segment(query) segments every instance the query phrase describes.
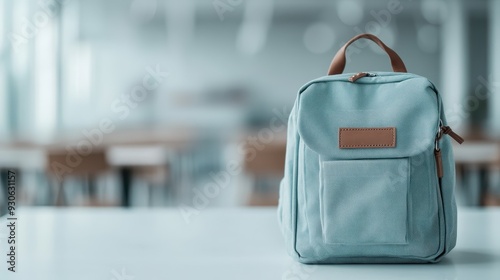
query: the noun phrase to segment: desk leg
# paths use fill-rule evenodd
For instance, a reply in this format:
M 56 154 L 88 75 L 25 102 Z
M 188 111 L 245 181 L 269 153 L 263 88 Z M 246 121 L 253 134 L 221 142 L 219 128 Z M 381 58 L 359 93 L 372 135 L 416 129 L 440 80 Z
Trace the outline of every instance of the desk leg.
M 2 169 L 4 168 L 0 169 L 0 181 L 1 179 L 0 186 L 0 190 L 2 193 L 0 196 L 0 204 L 6 206 L 0 208 L 0 216 L 3 216 L 4 213 L 7 213 L 7 194 L 8 182 L 7 184 L 8 176 L 8 169 Z M 5 200 L 5 205 L 4 203 Z
M 5 192 L 7 189 L 8 171 L 8 169 L 6 169 L 2 168 L 1 170 L 0 168 L 0 180 L 1 180 L 0 184 L 1 186 L 5 186 Z
M 124 167 L 120 169 L 120 174 L 122 182 L 122 206 L 125 207 L 130 207 L 130 194 L 132 175 L 132 169 L 128 167 Z
M 486 167 L 480 167 L 479 170 L 479 206 L 485 207 L 486 203 L 486 198 L 489 187 L 488 185 L 489 181 L 488 175 L 488 171 Z
M 57 206 L 62 206 L 66 205 L 66 202 L 64 192 L 64 180 L 59 180 L 54 178 L 55 186 L 56 187 L 55 194 L 55 198 L 54 205 Z

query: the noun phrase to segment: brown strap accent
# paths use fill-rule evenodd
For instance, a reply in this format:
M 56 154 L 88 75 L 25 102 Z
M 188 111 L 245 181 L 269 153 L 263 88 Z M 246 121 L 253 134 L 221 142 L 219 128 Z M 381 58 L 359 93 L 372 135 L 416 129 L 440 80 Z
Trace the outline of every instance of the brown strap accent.
M 328 75 L 341 74 L 344 70 L 346 62 L 346 50 L 348 46 L 358 39 L 363 38 L 368 39 L 376 43 L 387 53 L 391 61 L 392 68 L 394 72 L 407 72 L 406 68 L 402 60 L 397 53 L 387 46 L 377 37 L 371 34 L 366 33 L 355 36 L 351 39 L 342 47 L 339 50 L 334 57 L 329 68 Z
M 442 161 L 441 150 L 437 149 L 438 150 L 434 150 L 434 153 L 436 162 L 436 166 L 438 178 L 442 178 L 443 176 L 443 166 Z
M 444 126 L 441 128 L 443 133 L 449 135 L 451 137 L 460 144 L 462 144 L 464 141 L 464 139 L 453 131 L 449 126 Z

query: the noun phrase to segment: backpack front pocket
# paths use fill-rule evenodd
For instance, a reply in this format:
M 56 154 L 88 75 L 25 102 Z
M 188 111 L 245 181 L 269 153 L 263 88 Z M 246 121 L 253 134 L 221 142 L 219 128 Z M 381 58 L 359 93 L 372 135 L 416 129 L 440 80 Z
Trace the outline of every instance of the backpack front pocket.
M 320 204 L 323 241 L 328 244 L 370 245 L 385 244 L 407 244 L 407 220 L 408 216 L 407 203 L 409 180 L 409 158 L 394 159 L 356 160 L 326 161 L 321 162 L 320 175 L 321 179 L 320 190 Z

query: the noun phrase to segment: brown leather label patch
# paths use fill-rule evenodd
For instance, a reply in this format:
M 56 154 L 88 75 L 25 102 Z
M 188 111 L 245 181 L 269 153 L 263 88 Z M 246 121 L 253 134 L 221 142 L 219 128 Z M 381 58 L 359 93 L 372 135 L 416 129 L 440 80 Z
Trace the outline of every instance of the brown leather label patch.
M 343 149 L 356 148 L 389 148 L 396 147 L 396 127 L 386 127 L 384 128 L 339 128 L 339 148 Z

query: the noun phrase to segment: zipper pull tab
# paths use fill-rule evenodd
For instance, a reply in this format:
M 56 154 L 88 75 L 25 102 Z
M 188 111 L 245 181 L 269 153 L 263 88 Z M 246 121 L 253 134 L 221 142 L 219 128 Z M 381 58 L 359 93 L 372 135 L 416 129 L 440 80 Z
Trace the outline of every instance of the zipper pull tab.
M 443 133 L 448 135 L 454 139 L 454 140 L 460 144 L 462 144 L 464 141 L 464 139 L 453 131 L 449 126 L 443 126 L 441 127 L 442 133 Z
M 435 149 L 434 152 L 434 154 L 436 162 L 436 166 L 438 178 L 442 178 L 443 176 L 443 168 L 442 161 L 441 150 L 439 149 Z
M 348 79 L 349 81 L 353 83 L 357 80 L 363 77 L 369 76 L 367 77 L 373 77 L 377 75 L 371 73 L 365 72 L 360 72 L 356 74 L 355 74 Z

